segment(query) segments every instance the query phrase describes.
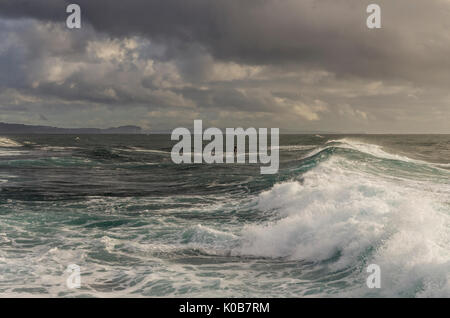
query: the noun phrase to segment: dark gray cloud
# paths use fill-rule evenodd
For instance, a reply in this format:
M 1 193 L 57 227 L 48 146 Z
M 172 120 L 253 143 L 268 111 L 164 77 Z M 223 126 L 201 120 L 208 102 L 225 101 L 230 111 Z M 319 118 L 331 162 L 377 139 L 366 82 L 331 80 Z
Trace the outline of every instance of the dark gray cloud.
M 300 0 L 247 0 L 153 0 L 149 1 L 135 0 L 77 0 L 82 9 L 84 21 L 90 24 L 97 30 L 115 36 L 126 37 L 135 34 L 166 43 L 171 49 L 166 52 L 166 56 L 185 54 L 190 46 L 199 44 L 211 53 L 214 58 L 249 64 L 300 63 L 314 67 L 326 68 L 339 74 L 350 74 L 382 78 L 388 76 L 411 78 L 423 77 L 423 70 L 450 66 L 448 55 L 450 51 L 449 47 L 432 43 L 449 39 L 445 36 L 449 17 L 448 2 L 440 0 L 424 1 L 419 0 L 399 1 L 378 0 L 383 9 L 383 29 L 375 32 L 365 27 L 366 8 L 370 1 L 350 0 Z M 3 16 L 16 18 L 28 17 L 62 23 L 66 17 L 64 8 L 70 1 L 2 0 L 0 4 L 0 11 Z M 426 76 L 439 78 L 443 73 L 429 72 Z M 409 66 L 414 61 L 422 70 L 417 72 Z
M 5 110 L 4 120 L 20 120 L 10 109 L 24 107 L 35 110 L 32 118 L 55 120 L 67 126 L 72 119 L 75 124 L 107 106 L 112 121 L 130 121 L 147 116 L 151 117 L 143 125 L 173 127 L 187 119 L 204 117 L 222 126 L 239 121 L 244 125 L 278 125 L 290 130 L 300 126 L 306 129 L 343 130 L 353 126 L 356 131 L 412 131 L 411 127 L 422 132 L 449 132 L 444 118 L 450 114 L 450 98 L 446 89 L 450 84 L 450 36 L 450 2 L 442 0 L 377 0 L 382 8 L 382 30 L 368 30 L 365 25 L 367 5 L 373 1 L 349 0 L 149 0 L 76 0 L 82 9 L 83 29 L 72 31 L 65 29 L 65 6 L 72 1 L 52 0 L 0 0 L 0 115 Z M 73 111 L 84 105 L 83 111 L 75 116 Z M 110 126 L 103 117 L 98 124 Z M 54 116 L 45 111 L 51 108 Z

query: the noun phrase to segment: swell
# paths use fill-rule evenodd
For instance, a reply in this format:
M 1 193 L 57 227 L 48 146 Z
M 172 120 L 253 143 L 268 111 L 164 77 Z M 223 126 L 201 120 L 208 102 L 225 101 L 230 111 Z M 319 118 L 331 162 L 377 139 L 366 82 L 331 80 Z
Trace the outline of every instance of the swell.
M 347 165 L 348 169 L 360 171 L 392 179 L 400 178 L 414 180 L 424 180 L 447 183 L 449 179 L 449 172 L 447 164 L 429 162 L 420 160 L 412 159 L 406 156 L 387 152 L 380 146 L 347 139 L 331 140 L 311 151 L 300 159 L 298 167 L 292 170 L 297 173 L 306 171 L 313 168 L 319 164 L 332 158 L 345 158 L 347 161 L 340 161 L 343 166 Z
M 34 193 L 34 200 L 48 199 L 53 203 L 29 202 L 18 196 L 25 188 L 19 184 L 15 197 L 6 189 L 2 213 L 7 207 L 9 212 L 2 219 L 2 226 L 10 217 L 14 222 L 0 241 L 29 252 L 28 257 L 12 258 L 2 249 L 8 262 L 9 279 L 15 279 L 14 286 L 34 280 L 36 289 L 49 284 L 40 277 L 55 279 L 47 291 L 54 295 L 61 291 L 61 272 L 68 263 L 76 263 L 89 270 L 91 275 L 85 275 L 90 295 L 128 295 L 132 292 L 146 296 L 181 295 L 185 289 L 192 295 L 207 295 L 224 293 L 228 296 L 247 295 L 318 295 L 371 296 L 365 285 L 367 264 L 379 264 L 382 271 L 382 290 L 372 292 L 377 296 L 449 296 L 450 246 L 449 173 L 433 164 L 390 153 L 375 145 L 346 139 L 330 141 L 293 162 L 275 182 L 266 178 L 241 176 L 241 169 L 227 179 L 231 168 L 223 168 L 227 175 L 218 175 L 217 167 L 186 167 L 186 172 L 176 169 L 176 176 L 170 176 L 167 169 L 173 167 L 170 162 L 160 170 L 155 165 L 145 176 L 140 168 L 137 182 L 127 183 L 129 171 L 109 170 L 137 156 L 133 149 L 122 154 L 120 149 L 93 147 L 73 152 L 108 170 L 85 169 L 93 174 L 86 174 L 76 167 L 82 162 L 73 162 L 74 174 L 61 175 L 69 168 L 56 170 L 61 182 L 71 180 L 65 185 L 39 175 L 38 190 L 50 185 L 50 194 Z M 141 180 L 146 187 L 153 176 L 163 172 L 164 181 L 156 184 L 154 192 L 136 188 Z M 84 175 L 79 185 L 82 190 L 80 201 L 55 202 L 63 197 L 70 198 L 76 193 L 76 175 Z M 293 157 L 294 150 L 309 151 L 305 146 L 283 147 Z M 200 279 L 197 292 L 185 288 Z M 68 163 L 54 161 L 41 164 L 59 167 Z M 25 272 L 35 276 L 28 280 L 22 279 Z M 10 162 L 20 170 L 24 163 Z M 86 177 L 89 183 L 104 181 L 87 188 Z M 117 280 L 116 285 L 110 285 L 111 275 Z M 209 284 L 216 277 L 221 285 Z M 195 195 L 185 195 L 194 188 Z M 134 268 L 130 273 L 123 268 Z M 10 198 L 24 200 L 20 203 Z M 98 194 L 97 198 L 86 197 Z
M 303 158 L 291 180 L 279 183 L 270 189 L 261 193 L 258 198 L 258 209 L 272 215 L 269 221 L 245 226 L 242 232 L 242 245 L 234 251 L 239 255 L 246 255 L 302 261 L 315 264 L 315 271 L 307 279 L 317 283 L 325 276 L 344 271 L 345 275 L 335 279 L 333 283 L 340 283 L 348 287 L 339 292 L 351 295 L 368 295 L 369 291 L 365 288 L 366 268 L 371 263 L 378 264 L 382 270 L 382 284 L 385 288 L 372 292 L 380 296 L 450 296 L 450 282 L 447 275 L 450 270 L 450 192 L 449 173 L 430 164 L 385 152 L 377 146 L 368 144 L 352 144 L 347 141 L 332 141 Z M 323 290 L 327 292 L 326 283 Z
M 358 153 L 375 158 L 387 160 L 418 164 L 423 165 L 440 166 L 438 164 L 410 158 L 406 156 L 388 152 L 384 150 L 381 146 L 350 139 L 346 138 L 336 140 L 331 140 L 327 141 L 324 145 L 317 147 L 301 159 L 306 159 L 317 156 L 322 153 L 326 153 L 330 154 L 339 149 L 342 153 L 346 153 L 341 150 L 348 150 L 349 153 Z

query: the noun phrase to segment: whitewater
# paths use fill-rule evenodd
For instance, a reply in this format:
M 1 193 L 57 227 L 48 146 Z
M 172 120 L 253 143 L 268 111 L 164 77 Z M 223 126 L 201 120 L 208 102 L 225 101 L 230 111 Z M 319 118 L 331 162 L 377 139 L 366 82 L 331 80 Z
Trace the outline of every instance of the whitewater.
M 171 144 L 166 136 L 60 136 L 7 136 L 0 139 L 0 296 L 123 297 L 450 297 L 450 136 L 318 136 L 296 135 L 280 136 L 280 173 L 273 176 L 261 176 L 257 167 L 249 164 L 217 165 L 174 165 L 170 159 Z M 66 287 L 67 267 L 70 263 L 79 265 L 82 272 L 82 288 L 74 290 Z M 371 289 L 366 286 L 367 266 L 377 263 L 381 270 L 381 289 Z

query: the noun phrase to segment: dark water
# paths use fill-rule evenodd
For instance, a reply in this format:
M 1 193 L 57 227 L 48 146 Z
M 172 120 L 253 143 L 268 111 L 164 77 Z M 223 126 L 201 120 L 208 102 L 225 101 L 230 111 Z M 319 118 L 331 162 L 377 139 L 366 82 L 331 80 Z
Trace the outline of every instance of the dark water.
M 260 175 L 260 165 L 174 165 L 170 157 L 171 146 L 170 136 L 120 135 L 64 136 L 35 135 L 0 137 L 0 296 L 214 296 L 272 296 L 277 297 L 332 296 L 450 296 L 450 136 L 307 136 L 285 135 L 280 140 L 280 172 L 275 175 Z M 374 290 L 366 287 L 366 269 L 369 264 L 378 264 L 382 272 L 382 288 Z M 81 266 L 82 282 L 80 289 L 68 289 L 66 284 L 68 264 Z

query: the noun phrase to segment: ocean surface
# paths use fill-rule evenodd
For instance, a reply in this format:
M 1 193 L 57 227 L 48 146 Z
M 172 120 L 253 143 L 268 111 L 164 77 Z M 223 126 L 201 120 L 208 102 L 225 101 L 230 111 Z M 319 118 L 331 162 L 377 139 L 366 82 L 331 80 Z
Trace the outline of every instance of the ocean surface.
M 171 146 L 170 136 L 158 135 L 56 135 L 0 136 L 0 297 L 339 297 L 450 297 L 450 135 L 355 136 L 285 135 L 280 138 L 280 172 L 275 175 L 260 175 L 260 164 L 174 165 L 170 157 Z M 378 264 L 381 270 L 381 289 L 369 289 L 366 284 L 369 264 Z M 81 270 L 81 289 L 69 289 L 66 284 L 69 264 L 77 264 Z

